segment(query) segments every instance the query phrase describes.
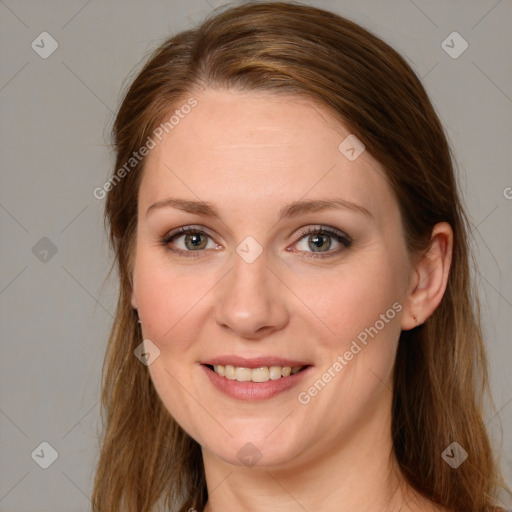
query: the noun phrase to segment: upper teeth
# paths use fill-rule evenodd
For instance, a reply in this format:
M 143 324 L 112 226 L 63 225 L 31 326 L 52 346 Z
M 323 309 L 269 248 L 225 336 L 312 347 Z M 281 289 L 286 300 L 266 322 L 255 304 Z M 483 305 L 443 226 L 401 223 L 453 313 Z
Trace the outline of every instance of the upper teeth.
M 215 365 L 214 368 L 215 373 L 230 380 L 235 380 L 243 382 L 253 381 L 254 382 L 266 382 L 270 380 L 275 380 L 292 375 L 300 371 L 304 367 L 300 366 L 292 367 L 287 366 L 283 367 L 277 366 L 253 368 L 237 367 L 230 365 Z

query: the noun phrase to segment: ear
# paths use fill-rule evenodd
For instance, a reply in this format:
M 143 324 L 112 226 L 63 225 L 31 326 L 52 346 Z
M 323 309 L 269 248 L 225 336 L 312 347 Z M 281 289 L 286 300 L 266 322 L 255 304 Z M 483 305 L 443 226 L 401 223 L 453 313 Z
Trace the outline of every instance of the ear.
M 417 258 L 412 268 L 409 294 L 404 309 L 404 313 L 402 317 L 402 330 L 409 330 L 423 323 L 436 309 L 445 293 L 452 259 L 453 245 L 453 230 L 448 222 L 442 222 L 435 225 L 432 231 L 430 245 L 426 252 Z

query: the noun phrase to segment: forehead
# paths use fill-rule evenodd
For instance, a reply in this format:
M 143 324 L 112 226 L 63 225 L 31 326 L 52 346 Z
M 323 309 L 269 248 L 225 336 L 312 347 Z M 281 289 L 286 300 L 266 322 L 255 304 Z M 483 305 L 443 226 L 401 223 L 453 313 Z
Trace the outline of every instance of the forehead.
M 140 203 L 146 206 L 169 195 L 211 201 L 223 207 L 238 201 L 238 206 L 253 207 L 276 204 L 282 204 L 283 200 L 298 200 L 306 195 L 317 197 L 340 195 L 346 199 L 363 203 L 376 214 L 381 210 L 389 207 L 392 200 L 381 166 L 366 150 L 353 162 L 338 147 L 350 134 L 349 130 L 324 109 L 310 101 L 293 96 L 226 90 L 207 90 L 194 96 L 198 104 L 186 114 L 182 113 L 177 124 L 158 141 L 147 157 L 140 192 Z

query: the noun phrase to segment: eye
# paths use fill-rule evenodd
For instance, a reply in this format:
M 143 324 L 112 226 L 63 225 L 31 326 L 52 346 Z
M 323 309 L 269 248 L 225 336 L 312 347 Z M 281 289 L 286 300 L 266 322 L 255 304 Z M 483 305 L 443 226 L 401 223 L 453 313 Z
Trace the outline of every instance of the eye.
M 295 243 L 300 251 L 304 253 L 303 256 L 309 258 L 320 258 L 334 256 L 352 245 L 352 239 L 344 233 L 334 228 L 328 228 L 321 226 L 308 228 L 299 233 L 299 240 Z M 334 250 L 330 250 L 333 245 L 334 238 L 334 244 L 339 246 Z
M 191 226 L 187 227 L 181 227 L 165 235 L 161 241 L 162 245 L 166 246 L 169 250 L 182 256 L 191 257 L 196 257 L 200 256 L 200 251 L 207 249 L 217 249 L 219 246 L 213 242 L 208 234 L 198 228 Z M 177 247 L 172 247 L 171 243 Z M 207 242 L 211 242 L 210 246 Z
M 352 239 L 344 233 L 334 228 L 321 227 L 312 227 L 302 230 L 299 234 L 299 238 L 295 243 L 303 257 L 312 258 L 323 258 L 336 255 L 352 245 Z M 172 252 L 184 257 L 200 257 L 203 250 L 212 249 L 217 250 L 221 247 L 214 242 L 208 234 L 199 227 L 189 226 L 187 227 L 181 227 L 165 235 L 161 240 L 162 245 Z M 331 251 L 333 245 L 339 246 Z

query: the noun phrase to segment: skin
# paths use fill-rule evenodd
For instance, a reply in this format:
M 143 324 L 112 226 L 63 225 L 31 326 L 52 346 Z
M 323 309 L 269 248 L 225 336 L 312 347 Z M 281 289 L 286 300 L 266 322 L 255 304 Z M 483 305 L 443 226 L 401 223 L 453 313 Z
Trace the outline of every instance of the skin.
M 154 342 L 161 354 L 148 368 L 157 392 L 174 419 L 202 446 L 209 496 L 206 512 L 226 510 L 265 511 L 323 510 L 335 512 L 389 510 L 433 511 L 434 505 L 415 495 L 403 482 L 393 456 L 390 432 L 393 366 L 400 331 L 424 322 L 437 307 L 445 290 L 451 258 L 453 234 L 449 225 L 441 222 L 433 229 L 431 249 L 420 257 L 411 257 L 406 248 L 398 205 L 379 164 L 366 150 L 353 162 L 337 149 L 349 132 L 320 107 L 297 97 L 208 89 L 195 96 L 199 104 L 149 153 L 140 189 L 132 300 L 141 320 L 144 338 Z M 308 361 L 313 367 L 309 376 L 296 387 L 267 400 L 250 402 L 227 397 L 216 390 L 205 376 L 199 362 L 228 353 L 247 357 L 277 356 Z M 372 326 L 397 302 L 402 308 L 306 406 L 298 402 L 298 393 L 308 390 L 366 328 Z M 277 222 L 280 209 L 295 200 L 342 198 L 367 208 L 371 216 L 348 209 L 311 212 Z M 220 219 L 167 207 L 147 209 L 153 204 L 171 197 L 206 201 L 218 207 Z M 317 253 L 308 243 L 314 235 L 299 236 L 300 227 L 340 229 L 354 240 L 348 249 L 331 237 Z M 199 251 L 180 234 L 167 246 L 160 240 L 173 229 L 183 226 L 203 228 L 203 249 Z M 251 264 L 237 254 L 236 247 L 250 235 L 264 250 Z M 252 468 L 243 465 L 236 453 L 249 442 L 256 446 L 261 458 Z M 196 259 L 170 252 L 171 247 L 200 255 Z M 305 254 L 325 254 L 325 258 L 309 259 Z

